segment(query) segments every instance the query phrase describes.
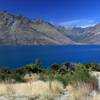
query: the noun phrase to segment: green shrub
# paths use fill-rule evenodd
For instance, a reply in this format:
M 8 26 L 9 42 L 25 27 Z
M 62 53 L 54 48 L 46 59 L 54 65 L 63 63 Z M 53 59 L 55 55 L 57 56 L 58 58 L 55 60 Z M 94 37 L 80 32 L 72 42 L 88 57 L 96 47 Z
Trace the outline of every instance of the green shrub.
M 85 64 L 86 68 L 90 71 L 95 71 L 97 69 L 98 65 L 94 63 L 90 63 L 92 64 Z
M 42 72 L 42 68 L 43 69 L 41 64 L 39 60 L 37 59 L 36 59 L 34 64 L 28 64 L 24 66 L 24 69 L 25 73 L 30 73 L 30 72 L 34 73 L 38 73 Z
M 22 75 L 21 75 L 17 73 L 16 72 L 15 70 L 11 70 L 3 68 L 1 69 L 0 70 L 0 81 L 7 81 L 12 82 L 12 80 L 17 82 L 21 82 L 24 81 Z
M 61 84 L 62 82 L 65 87 L 68 83 L 67 78 L 66 80 L 65 74 L 63 77 L 61 74 L 57 74 L 55 77 L 55 79 L 61 82 Z
M 49 70 L 47 70 L 49 69 L 45 70 L 41 73 L 40 74 L 40 80 L 47 81 L 55 79 L 54 78 L 54 77 L 53 73 Z
M 69 63 L 66 63 L 60 66 L 58 64 L 54 64 L 49 68 L 51 69 L 44 69 L 41 64 L 39 60 L 38 59 L 34 62 L 36 63 L 26 65 L 23 67 L 15 70 L 3 69 L 1 67 L 0 72 L 0 78 L 1 82 L 3 80 L 9 80 L 13 79 L 18 82 L 23 82 L 25 81 L 23 77 L 24 77 L 25 74 L 36 73 L 40 75 L 40 80 L 52 82 L 52 80 L 57 80 L 63 83 L 64 85 L 65 86 L 70 83 L 74 83 L 78 81 L 85 82 L 89 82 L 95 84 L 96 84 L 96 80 L 92 77 L 90 76 L 89 72 L 93 70 L 95 70 L 95 69 L 97 65 L 95 64 L 79 64 L 73 69 L 75 70 L 71 70 L 71 68 L 69 67 L 73 66 Z
M 90 76 L 89 72 L 91 71 L 85 66 L 86 65 L 80 64 L 77 66 L 76 67 L 74 71 L 69 71 L 63 74 L 61 73 L 56 74 L 55 80 L 56 78 L 57 80 L 62 82 L 65 86 L 70 83 L 70 84 L 74 84 L 78 82 L 85 82 L 95 84 L 96 87 L 97 82 L 95 78 Z
M 53 64 L 50 66 L 50 70 L 54 73 L 58 72 L 58 71 L 60 67 L 58 64 Z
M 73 80 L 77 81 L 81 81 L 86 82 L 90 80 L 91 78 L 90 73 L 89 75 L 89 71 L 85 65 L 84 65 L 81 64 L 77 66 L 74 73 L 73 74 Z

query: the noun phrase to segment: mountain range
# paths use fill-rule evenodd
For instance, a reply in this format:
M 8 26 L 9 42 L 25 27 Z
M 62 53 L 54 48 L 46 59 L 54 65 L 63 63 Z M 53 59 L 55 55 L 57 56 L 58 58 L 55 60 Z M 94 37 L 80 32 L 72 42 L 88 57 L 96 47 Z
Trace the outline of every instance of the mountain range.
M 5 11 L 0 11 L 0 44 L 5 45 L 51 45 L 55 44 L 58 45 L 75 44 L 100 44 L 100 24 L 98 24 L 92 27 L 82 28 L 80 27 L 66 28 L 62 26 L 52 24 L 47 21 L 42 20 L 40 19 L 30 20 L 29 18 L 21 16 L 17 16 L 9 13 Z

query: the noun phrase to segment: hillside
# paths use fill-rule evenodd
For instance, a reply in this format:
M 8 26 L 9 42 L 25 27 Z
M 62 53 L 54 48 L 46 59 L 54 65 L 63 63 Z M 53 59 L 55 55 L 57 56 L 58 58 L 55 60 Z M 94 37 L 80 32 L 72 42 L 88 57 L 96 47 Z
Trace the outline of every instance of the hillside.
M 50 45 L 55 44 L 59 45 L 72 44 L 100 44 L 100 24 L 97 25 L 93 27 L 81 28 L 76 27 L 72 28 L 66 28 L 62 26 L 57 26 L 50 23 L 46 21 L 39 19 L 34 20 L 30 20 L 29 18 L 21 16 L 16 16 L 7 12 L 3 11 L 1 11 L 0 14 L 0 44 L 5 45 Z
M 7 12 L 0 12 L 0 44 L 14 44 L 18 45 L 16 44 L 25 45 L 33 45 L 31 44 L 37 45 L 42 44 L 40 45 L 51 44 L 67 44 L 74 43 L 71 39 L 65 36 L 60 32 L 51 24 L 45 21 L 41 20 L 31 20 L 25 17 L 20 16 L 16 16 L 11 14 Z

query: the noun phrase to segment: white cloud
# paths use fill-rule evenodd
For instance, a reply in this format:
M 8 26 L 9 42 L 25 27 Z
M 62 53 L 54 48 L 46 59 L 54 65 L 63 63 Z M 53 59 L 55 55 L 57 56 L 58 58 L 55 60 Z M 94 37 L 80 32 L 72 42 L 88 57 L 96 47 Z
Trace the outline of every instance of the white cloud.
M 81 27 L 85 28 L 86 27 L 93 26 L 100 22 L 100 18 L 96 18 L 94 19 L 78 19 L 69 21 L 61 22 L 60 25 L 62 25 L 66 27 Z

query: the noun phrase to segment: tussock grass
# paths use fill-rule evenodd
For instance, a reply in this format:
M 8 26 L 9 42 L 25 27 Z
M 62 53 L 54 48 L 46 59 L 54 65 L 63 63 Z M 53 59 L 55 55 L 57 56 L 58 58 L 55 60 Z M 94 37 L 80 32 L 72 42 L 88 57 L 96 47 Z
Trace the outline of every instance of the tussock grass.
M 100 94 L 98 95 L 97 95 L 91 98 L 91 100 L 100 100 Z
M 94 89 L 92 85 L 87 83 L 76 83 L 78 84 L 74 86 L 72 85 L 68 85 L 67 88 L 68 92 L 69 91 L 71 98 L 71 100 L 100 100 L 100 93 L 99 93 L 95 90 Z M 91 94 L 94 90 L 95 92 L 95 93 L 91 95 Z
M 67 89 L 71 95 L 72 100 L 87 100 L 87 96 L 92 92 L 92 88 L 89 84 L 83 83 L 78 83 L 77 86 L 70 86 L 72 85 L 67 86 Z
M 36 81 L 32 81 L 24 83 L 18 83 L 12 84 L 0 83 L 0 95 L 8 95 L 21 96 L 36 97 L 38 97 L 44 100 L 46 100 L 46 98 L 53 98 L 58 95 L 59 95 L 59 93 L 63 91 L 63 87 L 62 83 L 61 83 L 57 81 L 52 81 L 51 84 L 51 88 L 50 86 L 50 82 L 47 81 L 47 82 L 42 81 L 38 80 Z

